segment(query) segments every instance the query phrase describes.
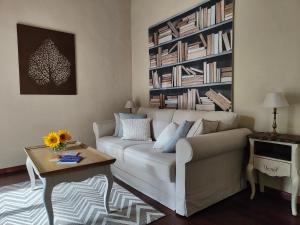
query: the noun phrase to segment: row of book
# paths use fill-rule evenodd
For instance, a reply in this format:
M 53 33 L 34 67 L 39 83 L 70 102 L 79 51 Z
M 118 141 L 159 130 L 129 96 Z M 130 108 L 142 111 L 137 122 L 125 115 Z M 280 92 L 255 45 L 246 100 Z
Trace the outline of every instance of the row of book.
M 203 84 L 204 82 L 204 77 L 203 70 L 193 67 L 186 67 L 182 65 L 180 65 L 172 68 L 172 72 L 170 73 L 165 73 L 160 76 L 159 76 L 157 71 L 153 71 L 151 72 L 151 76 L 149 80 L 149 88 L 151 89 L 177 87 L 193 86 L 197 86 Z
M 179 41 L 173 45 L 170 49 L 163 49 L 159 46 L 157 54 L 150 54 L 150 68 L 154 68 L 179 62 L 200 58 L 204 57 L 208 55 L 217 54 L 221 53 L 225 51 L 230 51 L 232 48 L 233 38 L 232 34 L 232 30 L 229 30 L 225 32 L 220 31 L 217 33 L 208 34 L 206 38 L 201 34 L 199 34 L 199 41 L 191 43 L 186 43 Z
M 204 84 L 213 83 L 217 83 L 232 82 L 232 68 L 231 66 L 227 67 L 217 68 L 217 62 L 214 62 L 210 63 L 204 62 L 203 65 L 203 74 L 204 80 L 203 78 Z
M 217 108 L 214 107 L 217 105 L 224 111 L 230 111 L 232 104 L 230 100 L 221 93 L 215 91 L 211 89 L 204 94 L 206 95 L 200 97 L 199 93 L 197 89 L 189 89 L 188 91 L 178 95 L 166 95 L 162 93 L 157 95 L 150 96 L 150 100 L 149 104 L 152 106 L 162 108 L 185 109 L 194 110 L 209 111 L 213 111 Z
M 207 55 L 223 53 L 221 52 L 226 51 L 230 51 L 232 48 L 233 38 L 232 34 L 232 30 L 230 30 L 226 32 L 219 31 L 218 33 L 214 33 L 207 35 L 207 44 L 206 42 L 207 48 Z
M 224 0 L 222 0 L 209 7 L 200 7 L 199 12 L 196 12 L 197 15 L 199 28 L 202 29 L 222 22 L 233 18 L 233 4 L 232 2 L 227 4 L 226 5 Z
M 199 29 L 203 29 L 233 18 L 233 2 L 225 4 L 225 0 L 222 0 L 217 2 L 209 7 L 200 7 L 199 10 L 172 22 L 168 21 L 166 25 L 160 28 L 155 32 L 151 33 L 149 36 L 149 48 L 154 46 L 165 42 L 170 41 L 175 38 L 186 36 L 198 31 Z
M 203 70 L 194 67 L 190 67 L 182 65 L 174 66 L 171 72 L 167 72 L 163 74 L 159 75 L 157 71 L 151 71 L 151 76 L 149 80 L 149 88 L 152 89 L 177 87 L 181 87 L 198 86 L 204 84 L 215 83 L 232 82 L 232 66 L 222 67 L 217 67 L 217 62 L 208 63 L 204 61 L 203 66 Z

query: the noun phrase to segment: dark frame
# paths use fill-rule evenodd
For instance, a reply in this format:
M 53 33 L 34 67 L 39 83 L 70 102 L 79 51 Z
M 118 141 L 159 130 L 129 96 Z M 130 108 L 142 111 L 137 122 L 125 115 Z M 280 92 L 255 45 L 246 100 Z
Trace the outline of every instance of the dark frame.
M 67 33 L 58 31 L 41 28 L 22 24 L 17 24 L 18 48 L 19 64 L 20 94 L 58 95 L 77 95 L 76 78 L 75 49 L 75 35 L 71 33 Z

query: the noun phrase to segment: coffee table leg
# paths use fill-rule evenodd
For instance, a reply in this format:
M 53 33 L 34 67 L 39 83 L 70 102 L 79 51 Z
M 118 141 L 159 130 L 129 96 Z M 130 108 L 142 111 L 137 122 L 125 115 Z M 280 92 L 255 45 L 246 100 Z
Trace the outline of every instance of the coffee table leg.
M 109 207 L 109 203 L 110 195 L 113 184 L 113 178 L 110 168 L 110 166 L 108 166 L 107 169 L 107 171 L 105 175 L 106 179 L 106 190 L 104 195 L 105 207 L 107 214 L 108 214 L 110 210 Z
M 29 158 L 27 157 L 26 161 L 26 165 L 27 169 L 30 179 L 31 186 L 31 190 L 34 190 L 35 186 L 35 177 L 34 170 L 32 166 L 32 164 Z
M 52 192 L 54 185 L 46 179 L 43 182 L 44 187 L 43 198 L 44 204 L 46 211 L 48 217 L 49 225 L 54 225 L 54 221 L 53 210 L 51 198 L 52 194 Z

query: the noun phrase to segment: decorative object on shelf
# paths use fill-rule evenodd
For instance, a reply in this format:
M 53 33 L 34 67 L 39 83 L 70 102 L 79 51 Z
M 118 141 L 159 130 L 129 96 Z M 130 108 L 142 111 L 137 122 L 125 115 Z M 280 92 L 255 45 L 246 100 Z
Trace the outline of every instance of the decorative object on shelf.
M 50 132 L 43 138 L 44 142 L 44 143 L 47 147 L 51 148 L 53 152 L 59 152 L 65 150 L 67 146 L 67 142 L 71 140 L 71 135 L 69 131 L 67 130 L 59 130 L 56 132 Z
M 233 75 L 233 18 L 234 0 L 210 0 L 199 4 L 189 9 L 164 20 L 154 25 L 149 28 L 149 57 L 150 61 L 149 76 L 150 98 L 149 104 L 161 108 L 172 108 L 196 110 L 196 104 L 198 109 L 231 111 L 233 91 L 232 85 Z M 220 96 L 208 96 L 211 101 L 209 106 L 202 106 L 201 98 L 207 98 L 207 93 L 213 92 Z M 197 90 L 198 96 L 191 93 Z
M 256 170 L 260 172 L 258 178 L 259 187 L 261 192 L 264 192 L 264 181 L 261 176 L 261 173 L 274 177 L 288 177 L 291 181 L 291 207 L 293 216 L 297 216 L 297 198 L 299 191 L 299 170 L 300 161 L 299 154 L 300 136 L 295 135 L 283 134 L 279 134 L 275 136 L 271 133 L 265 133 L 262 132 L 258 133 L 249 134 L 248 136 L 250 144 L 250 153 L 249 160 L 247 168 L 247 178 L 249 181 L 251 188 L 251 194 L 250 199 L 253 199 L 256 191 L 254 174 Z
M 136 107 L 136 106 L 133 100 L 128 100 L 125 105 L 124 108 L 129 109 L 130 113 L 132 113 L 133 109 L 137 108 Z
M 20 94 L 50 94 L 73 95 L 77 94 L 76 85 L 75 45 L 75 38 L 74 34 L 45 29 L 21 24 L 17 24 L 18 47 L 19 59 Z
M 272 135 L 276 136 L 277 134 L 276 127 L 277 129 L 276 115 L 277 117 L 277 108 L 290 106 L 289 105 L 286 99 L 282 93 L 278 92 L 271 92 L 273 93 L 268 93 L 265 97 L 263 104 L 264 107 L 269 108 L 273 108 L 273 125 L 272 123 L 273 130 Z

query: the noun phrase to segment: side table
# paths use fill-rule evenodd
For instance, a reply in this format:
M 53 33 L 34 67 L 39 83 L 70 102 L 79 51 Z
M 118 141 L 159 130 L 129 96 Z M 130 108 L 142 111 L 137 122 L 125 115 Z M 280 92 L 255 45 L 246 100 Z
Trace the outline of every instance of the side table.
M 256 170 L 267 175 L 275 177 L 289 177 L 291 181 L 291 185 L 292 189 L 291 194 L 291 203 L 292 215 L 295 216 L 297 215 L 297 198 L 299 189 L 300 157 L 299 149 L 300 141 L 300 136 L 283 134 L 279 134 L 273 137 L 270 133 L 253 133 L 248 136 L 250 143 L 250 151 L 249 162 L 247 168 L 247 177 L 249 181 L 251 188 L 251 199 L 253 199 L 255 195 L 255 188 L 254 171 Z M 264 185 L 262 179 L 258 179 L 259 183 L 260 191 L 263 192 L 264 190 Z

